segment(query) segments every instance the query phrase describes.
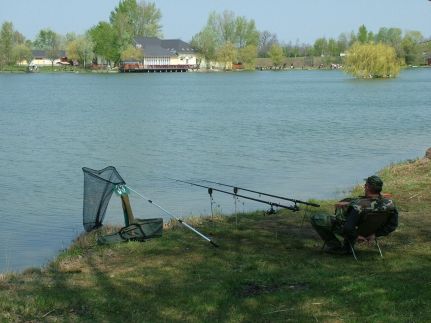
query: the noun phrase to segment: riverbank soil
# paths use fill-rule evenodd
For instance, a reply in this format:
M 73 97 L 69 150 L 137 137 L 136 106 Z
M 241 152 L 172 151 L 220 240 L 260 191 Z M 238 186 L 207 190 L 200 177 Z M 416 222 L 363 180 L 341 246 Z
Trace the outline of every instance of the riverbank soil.
M 203 322 L 222 321 L 245 322 L 293 321 L 298 322 L 423 322 L 431 320 L 431 161 L 426 158 L 391 166 L 379 172 L 385 182 L 384 191 L 392 194 L 400 211 L 400 225 L 396 232 L 381 239 L 384 259 L 374 247 L 358 247 L 358 263 L 350 256 L 337 256 L 325 254 L 321 251 L 322 244 L 308 222 L 311 212 L 326 210 L 332 213 L 334 201 L 320 201 L 322 208 L 293 213 L 285 210 L 268 216 L 261 212 L 239 214 L 237 226 L 235 216 L 198 219 L 192 222 L 201 231 L 212 236 L 221 246 L 215 248 L 188 230 L 175 224 L 165 231 L 163 237 L 143 243 L 132 242 L 109 246 L 98 246 L 95 242 L 98 232 L 80 237 L 75 244 L 44 269 L 30 269 L 21 274 L 7 274 L 0 277 L 0 321 L 17 322 L 27 321 L 36 322 L 152 322 L 169 321 Z M 356 188 L 352 194 L 360 194 L 362 188 Z

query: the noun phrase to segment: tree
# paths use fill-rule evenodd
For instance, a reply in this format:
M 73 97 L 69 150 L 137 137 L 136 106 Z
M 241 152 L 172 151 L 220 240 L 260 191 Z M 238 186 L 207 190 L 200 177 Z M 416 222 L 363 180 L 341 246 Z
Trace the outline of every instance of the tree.
M 14 41 L 14 30 L 12 22 L 3 22 L 0 33 L 0 68 L 6 65 L 10 65 L 14 63 L 13 51 Z
M 243 65 L 245 70 L 254 70 L 256 66 L 257 48 L 255 45 L 247 45 L 247 46 L 243 48 L 239 48 L 238 59 Z
M 329 55 L 333 57 L 335 57 L 339 56 L 340 52 L 337 41 L 335 39 L 331 38 L 328 41 L 327 46 L 327 50 Z
M 207 24 L 214 32 L 216 36 L 217 40 L 217 47 L 223 46 L 225 44 L 229 42 L 232 44 L 236 43 L 236 27 L 235 14 L 231 11 L 225 10 L 222 14 L 218 14 L 215 12 L 211 12 L 209 16 Z
M 319 38 L 315 41 L 314 45 L 314 49 L 316 57 L 317 56 L 325 56 L 325 54 L 327 54 L 328 43 L 326 38 Z
M 399 74 L 400 64 L 394 48 L 388 45 L 380 43 L 376 44 L 366 43 L 368 44 L 355 43 L 348 52 L 344 65 L 344 70 L 358 78 L 379 78 L 394 77 Z
M 70 37 L 71 41 L 68 42 L 67 49 L 67 55 L 70 60 L 79 62 L 85 69 L 88 62 L 91 62 L 94 57 L 93 49 L 94 45 L 89 35 L 76 36 Z
M 406 65 L 419 65 L 422 61 L 421 43 L 424 41 L 424 37 L 422 35 L 419 31 L 408 31 L 404 36 L 401 44 L 404 55 Z
M 268 52 L 272 45 L 275 44 L 279 44 L 277 37 L 277 35 L 272 33 L 268 31 L 264 31 L 260 33 L 258 49 L 258 56 L 261 57 L 268 57 Z
M 224 65 L 224 69 L 231 69 L 232 62 L 236 61 L 237 53 L 237 51 L 234 45 L 230 42 L 226 42 L 223 46 L 217 49 L 216 55 L 217 61 L 222 62 Z
M 238 48 L 243 48 L 250 45 L 257 46 L 259 42 L 259 33 L 256 28 L 254 20 L 249 21 L 244 17 L 237 17 L 235 23 L 235 31 L 236 43 Z
M 60 36 L 49 28 L 45 29 L 42 29 L 38 34 L 34 43 L 34 47 L 37 49 L 44 50 L 47 57 L 51 62 L 53 68 L 54 64 L 54 60 L 58 58 L 59 56 L 60 40 Z
M 131 45 L 129 45 L 121 54 L 121 60 L 124 61 L 142 61 L 143 57 L 143 52 L 142 50 Z
M 403 57 L 402 47 L 401 45 L 402 37 L 402 33 L 401 29 L 397 28 L 389 28 L 383 27 L 379 29 L 379 31 L 375 37 L 376 42 L 381 42 L 388 45 L 392 46 L 396 51 L 398 57 Z
M 275 67 L 278 67 L 282 65 L 284 57 L 283 53 L 283 49 L 278 45 L 277 44 L 273 44 L 270 49 L 268 53 L 270 58 L 272 62 Z
M 207 25 L 203 30 L 194 36 L 193 37 L 191 42 L 191 46 L 196 49 L 199 54 L 200 54 L 207 64 L 208 69 L 210 62 L 216 58 L 216 36 L 213 30 Z
M 117 7 L 111 13 L 110 18 L 110 22 L 118 32 L 124 33 L 132 40 L 135 36 L 154 37 L 162 37 L 161 29 L 162 27 L 160 23 L 161 17 L 161 12 L 155 5 L 155 3 L 148 3 L 144 1 L 137 3 L 137 0 L 121 0 Z
M 367 29 L 365 25 L 361 25 L 359 28 L 357 36 L 357 40 L 361 43 L 364 43 L 368 42 L 368 33 Z
M 93 49 L 94 53 L 106 59 L 110 63 L 116 64 L 120 59 L 120 51 L 116 34 L 114 27 L 110 24 L 106 22 L 100 22 L 98 25 L 92 28 L 88 32 L 92 42 L 94 44 Z
M 24 43 L 14 46 L 13 51 L 14 62 L 21 62 L 26 61 L 28 66 L 30 64 L 33 58 L 33 54 L 29 44 Z
M 225 64 L 226 69 L 226 57 L 237 56 L 237 49 L 244 48 L 250 45 L 257 46 L 259 41 L 259 34 L 256 28 L 254 20 L 248 20 L 244 17 L 236 17 L 232 11 L 225 11 L 221 14 L 214 12 L 210 13 L 206 24 L 202 31 L 195 35 L 192 40 L 192 46 L 196 48 L 205 59 L 207 64 L 212 60 L 222 58 L 221 62 Z M 236 53 L 232 55 L 232 47 Z M 232 59 L 229 63 L 233 61 Z

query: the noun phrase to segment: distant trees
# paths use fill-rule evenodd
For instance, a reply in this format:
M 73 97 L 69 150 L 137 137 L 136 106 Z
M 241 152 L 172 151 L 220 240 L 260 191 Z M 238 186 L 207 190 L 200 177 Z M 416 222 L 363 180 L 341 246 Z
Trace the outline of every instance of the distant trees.
M 192 47 L 194 47 L 205 61 L 207 66 L 205 67 L 209 68 L 210 62 L 216 59 L 216 51 L 217 47 L 216 42 L 216 35 L 215 31 L 210 27 L 212 26 L 207 25 L 197 34 L 192 38 L 191 43 Z
M 224 69 L 231 69 L 232 67 L 232 62 L 236 61 L 237 57 L 237 51 L 235 47 L 232 43 L 228 41 L 218 48 L 216 52 L 216 57 L 217 61 L 224 64 Z
M 13 26 L 12 22 L 4 22 L 2 25 L 0 33 L 0 67 L 6 66 L 12 64 L 13 62 L 13 56 L 14 36 L 13 38 L 14 33 Z
M 405 61 L 406 65 L 417 65 L 421 64 L 423 60 L 422 53 L 422 48 L 421 44 L 424 40 L 424 38 L 420 32 L 416 31 L 410 31 L 405 34 L 401 43 L 401 46 Z
M 93 43 L 93 50 L 95 54 L 105 58 L 108 62 L 112 62 L 114 63 L 118 62 L 120 58 L 120 54 L 118 42 L 114 29 L 112 25 L 106 22 L 101 22 L 96 26 L 92 27 L 89 31 L 89 34 Z
M 395 49 L 388 45 L 380 43 L 376 44 L 370 43 L 362 44 L 357 41 L 349 50 L 344 65 L 344 70 L 358 78 L 381 78 L 394 77 L 399 73 L 400 67 L 399 59 L 397 57 Z
M 84 35 L 78 36 L 68 39 L 66 47 L 67 58 L 73 61 L 77 61 L 80 64 L 86 69 L 87 64 L 91 62 L 94 57 L 93 49 L 94 45 L 91 39 L 89 33 Z
M 232 11 L 225 11 L 221 14 L 214 12 L 210 13 L 206 24 L 200 32 L 193 36 L 191 43 L 193 47 L 197 49 L 208 64 L 209 61 L 216 60 L 224 64 L 225 68 L 229 68 L 226 59 L 232 59 L 235 61 L 246 56 L 250 62 L 250 54 L 256 52 L 250 48 L 256 48 L 259 44 L 259 33 L 256 28 L 254 20 L 249 20 L 244 17 L 236 17 Z M 240 50 L 248 47 L 248 50 Z
M 153 37 L 162 37 L 161 26 L 160 21 L 162 16 L 160 10 L 155 5 L 155 3 L 148 3 L 144 1 L 138 2 L 135 0 L 121 0 L 116 8 L 111 13 L 110 18 L 110 22 L 116 31 L 122 34 L 121 36 L 129 39 L 129 45 L 132 38 L 138 36 Z
M 31 45 L 31 41 L 26 41 L 24 36 L 20 33 L 14 29 L 12 22 L 5 21 L 2 25 L 0 31 L 0 70 L 7 66 L 11 66 L 17 63 L 26 60 L 29 64 L 32 58 Z
M 239 49 L 238 52 L 238 59 L 243 65 L 245 70 L 254 70 L 256 65 L 257 51 L 257 46 L 255 45 L 246 45 L 248 46 Z
M 142 61 L 143 57 L 143 53 L 141 49 L 139 49 L 132 45 L 129 45 L 126 49 L 122 51 L 121 56 L 121 60 L 124 61 L 129 61 L 127 60 L 134 61 Z
M 279 67 L 282 65 L 284 56 L 283 54 L 283 50 L 280 45 L 274 44 L 273 44 L 270 49 L 268 53 L 270 59 L 275 67 Z
M 110 16 L 110 21 L 115 35 L 118 53 L 120 53 L 126 49 L 129 45 L 132 45 L 134 37 L 138 36 L 153 37 L 162 37 L 160 19 L 161 21 L 161 13 L 154 3 L 148 3 L 144 1 L 138 2 L 135 0 L 121 0 Z
M 258 56 L 261 57 L 268 57 L 268 52 L 272 45 L 275 44 L 279 44 L 279 42 L 276 34 L 270 32 L 265 30 L 266 31 L 261 32 L 259 36 L 258 52 Z
M 59 56 L 60 45 L 61 39 L 59 35 L 50 29 L 48 28 L 40 30 L 33 44 L 35 49 L 44 50 L 48 59 L 51 61 L 52 69 L 54 64 L 54 60 L 58 58 Z
M 111 64 L 116 64 L 121 60 L 122 54 L 129 52 L 130 46 L 132 46 L 134 37 L 138 36 L 155 37 L 162 37 L 161 26 L 160 22 L 161 18 L 161 13 L 154 3 L 148 3 L 144 1 L 138 2 L 135 0 L 121 0 L 118 5 L 111 13 L 109 22 L 100 22 L 89 30 L 89 34 L 94 47 L 94 53 L 106 59 Z
M 290 58 L 303 57 L 303 60 L 290 60 L 290 62 L 302 62 L 306 65 L 337 63 L 343 63 L 341 55 L 351 51 L 354 44 L 384 44 L 393 48 L 399 64 L 420 65 L 425 63 L 426 53 L 430 52 L 421 33 L 417 31 L 402 32 L 399 28 L 380 28 L 377 33 L 368 30 L 365 25 L 361 25 L 356 32 L 341 33 L 338 38 L 330 38 L 322 37 L 315 40 L 313 44 L 301 43 L 299 39 L 294 42 L 280 43 L 276 34 L 268 31 L 258 32 L 255 21 L 226 10 L 222 13 L 210 12 L 205 26 L 191 39 L 191 44 L 197 51 L 199 55 L 207 64 L 218 62 L 226 68 L 230 68 L 231 63 L 241 63 L 245 69 L 254 69 L 257 57 L 270 58 L 274 66 L 280 66 L 286 57 Z M 162 37 L 161 12 L 153 2 L 134 0 L 119 0 L 118 4 L 111 13 L 108 22 L 102 20 L 83 35 L 68 34 L 64 37 L 49 29 L 41 29 L 33 43 L 13 28 L 12 22 L 5 21 L 0 28 L 0 69 L 24 61 L 30 62 L 32 58 L 32 49 L 40 49 L 45 51 L 53 66 L 54 60 L 58 58 L 59 50 L 65 49 L 70 60 L 76 61 L 85 66 L 97 56 L 99 62 L 115 65 L 124 58 L 141 57 L 133 46 L 135 36 Z M 316 61 L 313 56 L 319 56 Z

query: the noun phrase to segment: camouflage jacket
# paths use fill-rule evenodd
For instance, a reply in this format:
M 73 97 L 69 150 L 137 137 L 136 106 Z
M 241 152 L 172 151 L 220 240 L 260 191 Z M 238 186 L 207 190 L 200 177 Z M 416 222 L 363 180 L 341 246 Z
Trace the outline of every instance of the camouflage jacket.
M 344 235 L 351 239 L 356 239 L 357 235 L 356 228 L 364 215 L 369 213 L 386 211 L 390 215 L 387 223 L 376 232 L 376 236 L 384 236 L 395 230 L 398 225 L 398 212 L 392 200 L 382 196 L 376 198 L 362 197 L 342 200 L 337 205 L 335 212 L 336 221 L 340 227 L 341 231 L 343 231 Z

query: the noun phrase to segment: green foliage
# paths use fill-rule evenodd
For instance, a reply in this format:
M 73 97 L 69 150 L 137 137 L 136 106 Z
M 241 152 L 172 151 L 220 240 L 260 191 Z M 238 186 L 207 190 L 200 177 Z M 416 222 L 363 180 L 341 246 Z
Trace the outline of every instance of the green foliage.
M 273 44 L 277 44 L 279 43 L 277 37 L 277 35 L 272 33 L 268 31 L 264 31 L 260 33 L 259 39 L 258 56 L 261 57 L 268 57 L 268 52 L 271 47 Z
M 121 0 L 116 8 L 111 12 L 110 19 L 110 23 L 105 22 L 101 22 L 89 31 L 94 45 L 94 52 L 108 61 L 117 64 L 121 58 L 121 54 L 133 45 L 133 41 L 135 36 L 154 37 L 162 37 L 160 19 L 161 21 L 161 13 L 154 3 L 148 3 L 144 1 L 138 3 L 136 0 Z
M 0 68 L 6 65 L 10 65 L 14 63 L 13 47 L 14 45 L 14 31 L 12 22 L 3 22 L 0 33 Z
M 373 44 L 369 43 L 365 44 L 355 43 L 349 50 L 344 65 L 344 70 L 358 78 L 381 78 L 394 77 L 398 75 L 400 68 L 399 60 L 398 60 L 394 49 L 387 45 L 379 43 L 380 44 Z
M 328 42 L 326 38 L 318 38 L 315 42 L 313 48 L 314 46 L 314 52 L 315 56 L 323 56 L 327 53 L 328 47 Z
M 60 36 L 49 28 L 46 29 L 42 29 L 38 34 L 33 44 L 36 49 L 44 50 L 48 59 L 51 61 L 53 69 L 54 60 L 59 57 L 60 43 Z
M 72 37 L 69 35 L 70 40 L 67 45 L 67 55 L 70 60 L 77 61 L 86 69 L 87 64 L 91 62 L 94 56 L 93 49 L 94 45 L 89 35 L 77 36 L 75 35 Z
M 359 28 L 358 32 L 357 37 L 358 42 L 363 43 L 369 42 L 368 41 L 368 33 L 367 29 L 365 25 L 361 25 Z
M 424 41 L 424 38 L 420 32 L 416 31 L 410 31 L 405 34 L 401 44 L 405 59 L 405 63 L 408 65 L 418 65 L 423 63 L 421 43 Z
M 142 61 L 143 57 L 143 54 L 142 50 L 131 45 L 129 45 L 121 54 L 121 60 L 124 61 Z
M 257 47 L 254 45 L 247 45 L 246 47 L 242 48 L 239 49 L 238 59 L 243 65 L 245 70 L 254 70 L 256 65 Z
M 210 61 L 215 60 L 216 56 L 216 36 L 214 31 L 207 25 L 203 30 L 194 36 L 193 37 L 191 42 L 191 46 L 197 50 L 200 55 L 204 58 L 208 68 Z
M 155 5 L 155 3 L 148 3 L 144 1 L 137 3 L 137 0 L 122 0 L 115 9 L 111 12 L 110 21 L 114 28 L 118 33 L 118 37 L 123 38 L 124 41 L 120 43 L 126 47 L 131 44 L 133 38 L 137 36 L 152 37 L 162 37 L 160 19 L 161 21 L 161 12 Z
M 94 45 L 93 49 L 95 54 L 103 57 L 110 62 L 117 63 L 120 58 L 120 53 L 116 33 L 112 25 L 106 22 L 100 22 L 98 25 L 89 30 L 89 34 Z
M 231 69 L 232 62 L 236 61 L 237 53 L 237 51 L 235 47 L 232 43 L 228 42 L 224 44 L 224 45 L 217 49 L 216 55 L 217 61 L 223 63 L 225 69 Z
M 397 57 L 402 58 L 404 57 L 404 53 L 402 52 L 402 48 L 401 44 L 402 40 L 402 33 L 401 29 L 397 28 L 391 28 L 381 27 L 375 38 L 375 42 L 380 42 L 384 44 L 386 44 L 392 47 L 396 50 Z
M 17 45 L 13 48 L 13 52 L 14 62 L 21 62 L 26 61 L 29 65 L 33 58 L 32 50 L 26 43 L 22 43 L 22 44 Z
M 279 45 L 275 44 L 273 44 L 270 49 L 268 53 L 270 59 L 275 67 L 278 67 L 282 65 L 284 58 L 283 50 Z
M 250 45 L 257 46 L 259 42 L 259 33 L 256 28 L 254 20 L 248 20 L 244 17 L 236 17 L 232 11 L 225 11 L 221 14 L 210 12 L 207 23 L 201 31 L 193 37 L 192 44 L 205 59 L 208 65 L 212 59 L 223 59 L 219 62 L 223 62 L 227 67 L 232 61 L 228 62 L 226 59 L 234 58 L 238 55 L 237 50 L 246 47 Z M 232 49 L 236 52 L 232 53 Z

